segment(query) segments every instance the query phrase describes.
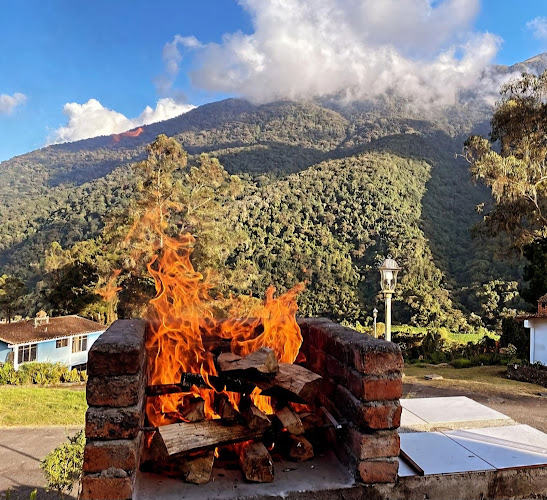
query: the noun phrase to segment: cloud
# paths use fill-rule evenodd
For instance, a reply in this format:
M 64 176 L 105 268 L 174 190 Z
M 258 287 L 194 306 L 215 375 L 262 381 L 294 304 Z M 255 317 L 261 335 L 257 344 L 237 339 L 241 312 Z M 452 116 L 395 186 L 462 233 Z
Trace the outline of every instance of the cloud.
M 82 104 L 74 103 L 66 103 L 63 112 L 68 118 L 67 125 L 59 128 L 50 136 L 48 144 L 68 142 L 99 136 L 109 135 L 123 132 L 136 127 L 172 118 L 189 111 L 195 107 L 188 104 L 181 104 L 169 98 L 158 99 L 155 109 L 147 106 L 139 116 L 131 119 L 120 113 L 106 108 L 96 99 L 91 99 L 86 103 Z
M 10 114 L 16 107 L 25 103 L 27 98 L 24 94 L 20 93 L 15 93 L 12 95 L 4 94 L 0 94 L 0 114 Z
M 526 23 L 527 28 L 532 31 L 534 37 L 540 40 L 547 40 L 547 17 L 541 17 L 539 16 Z
M 343 95 L 348 99 L 374 98 L 390 90 L 421 103 L 451 104 L 459 91 L 473 88 L 496 54 L 502 39 L 492 34 L 473 32 L 472 25 L 478 13 L 480 0 L 315 0 L 311 3 L 307 0 L 239 0 L 240 5 L 250 14 L 254 30 L 250 35 L 239 32 L 225 34 L 221 43 L 203 44 L 193 38 L 177 37 L 164 47 L 164 61 L 173 81 L 185 51 L 195 53 L 199 65 L 189 73 L 194 86 L 210 91 L 239 95 L 255 102 L 264 102 L 283 98 L 302 99 L 328 95 Z

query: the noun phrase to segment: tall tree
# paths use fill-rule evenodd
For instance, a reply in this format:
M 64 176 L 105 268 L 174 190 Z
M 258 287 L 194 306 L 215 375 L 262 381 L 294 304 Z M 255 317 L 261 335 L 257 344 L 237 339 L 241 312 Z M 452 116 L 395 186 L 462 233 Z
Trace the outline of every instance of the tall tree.
M 507 233 L 512 239 L 515 247 L 520 248 L 530 242 L 547 236 L 547 96 L 547 71 L 539 76 L 524 73 L 520 79 L 509 82 L 501 88 L 501 100 L 496 105 L 492 123 L 492 129 L 490 141 L 478 136 L 472 136 L 466 141 L 465 148 L 466 157 L 471 163 L 471 171 L 475 179 L 480 180 L 490 187 L 495 200 L 495 207 L 485 215 L 483 229 L 490 234 Z M 500 150 L 494 149 L 495 144 Z
M 0 306 L 8 323 L 10 323 L 13 316 L 14 311 L 16 311 L 25 292 L 25 285 L 21 280 L 15 277 L 4 274 L 5 275 L 0 276 Z

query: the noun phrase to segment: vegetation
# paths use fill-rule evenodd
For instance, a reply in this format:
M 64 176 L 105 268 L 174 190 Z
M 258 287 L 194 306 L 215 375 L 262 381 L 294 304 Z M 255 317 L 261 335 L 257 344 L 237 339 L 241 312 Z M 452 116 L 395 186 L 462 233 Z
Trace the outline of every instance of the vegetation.
M 74 485 L 80 478 L 82 471 L 84 455 L 85 439 L 84 431 L 79 431 L 76 435 L 68 438 L 68 442 L 64 443 L 53 450 L 43 459 L 40 465 L 46 476 L 48 490 L 56 490 L 62 498 L 65 492 L 70 493 Z
M 0 264 L 2 271 L 23 281 L 29 291 L 21 300 L 21 310 L 31 315 L 42 308 L 52 314 L 78 313 L 106 323 L 117 317 L 141 316 L 153 289 L 144 265 L 157 242 L 138 227 L 145 213 L 169 218 L 170 234 L 189 230 L 197 237 L 193 257 L 198 270 L 214 269 L 216 293 L 242 292 L 260 296 L 269 283 L 283 291 L 303 279 L 308 291 L 299 298 L 302 315 L 323 315 L 368 325 L 373 306 L 381 308 L 376 265 L 389 253 L 403 265 L 401 284 L 394 302 L 396 320 L 418 326 L 447 327 L 453 332 L 472 333 L 484 327 L 500 329 L 500 318 L 523 307 L 515 287 L 521 269 L 493 257 L 499 242 L 493 240 L 473 241 L 467 229 L 481 218 L 471 208 L 486 196 L 485 188 L 470 186 L 466 163 L 454 155 L 473 126 L 488 115 L 476 111 L 472 119 L 463 110 L 448 109 L 445 115 L 420 120 L 410 108 L 386 99 L 381 105 L 281 102 L 258 106 L 232 99 L 199 108 L 173 120 L 147 127 L 141 136 L 114 143 L 107 137 L 46 148 L 2 163 L 4 176 L 0 180 L 0 217 L 10 222 L 0 227 Z M 175 140 L 154 136 L 160 132 L 173 135 Z M 32 181 L 20 181 L 32 173 Z
M 70 370 L 67 366 L 61 363 L 39 362 L 23 363 L 16 371 L 11 363 L 0 364 L 0 385 L 26 385 L 30 384 L 45 385 L 57 385 L 63 382 L 83 382 L 87 380 L 87 373 L 85 370 L 81 371 L 74 369 Z
M 66 389 L 57 389 L 33 387 L 0 386 L 0 426 L 30 426 L 53 425 L 84 425 L 86 406 L 85 391 L 77 391 Z

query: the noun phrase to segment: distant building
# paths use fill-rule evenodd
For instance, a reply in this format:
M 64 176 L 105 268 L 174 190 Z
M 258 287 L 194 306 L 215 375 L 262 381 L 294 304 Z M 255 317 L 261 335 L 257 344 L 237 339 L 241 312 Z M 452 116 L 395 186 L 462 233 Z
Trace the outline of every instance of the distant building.
M 530 363 L 534 363 L 538 362 L 547 366 L 547 294 L 538 299 L 538 310 L 536 314 L 524 316 L 524 327 L 529 328 L 530 330 Z
M 40 315 L 31 320 L 0 324 L 0 362 L 11 362 L 16 369 L 24 362 L 60 362 L 72 368 L 84 369 L 87 362 L 89 348 L 106 329 L 104 325 L 75 315 L 58 317 L 49 317 L 44 314 Z

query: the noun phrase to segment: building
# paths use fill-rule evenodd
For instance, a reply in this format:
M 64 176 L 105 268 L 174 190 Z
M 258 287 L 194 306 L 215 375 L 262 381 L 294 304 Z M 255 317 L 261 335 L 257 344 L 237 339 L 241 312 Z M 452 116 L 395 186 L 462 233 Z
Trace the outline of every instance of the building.
M 75 315 L 59 317 L 49 317 L 45 315 L 39 315 L 31 320 L 0 324 L 0 362 L 11 362 L 16 369 L 24 362 L 59 362 L 65 364 L 71 368 L 83 369 L 87 362 L 89 348 L 106 329 L 104 325 Z
M 530 330 L 530 363 L 534 363 L 538 362 L 546 366 L 547 366 L 547 294 L 538 299 L 538 310 L 536 314 L 524 316 L 524 327 L 529 328 Z

